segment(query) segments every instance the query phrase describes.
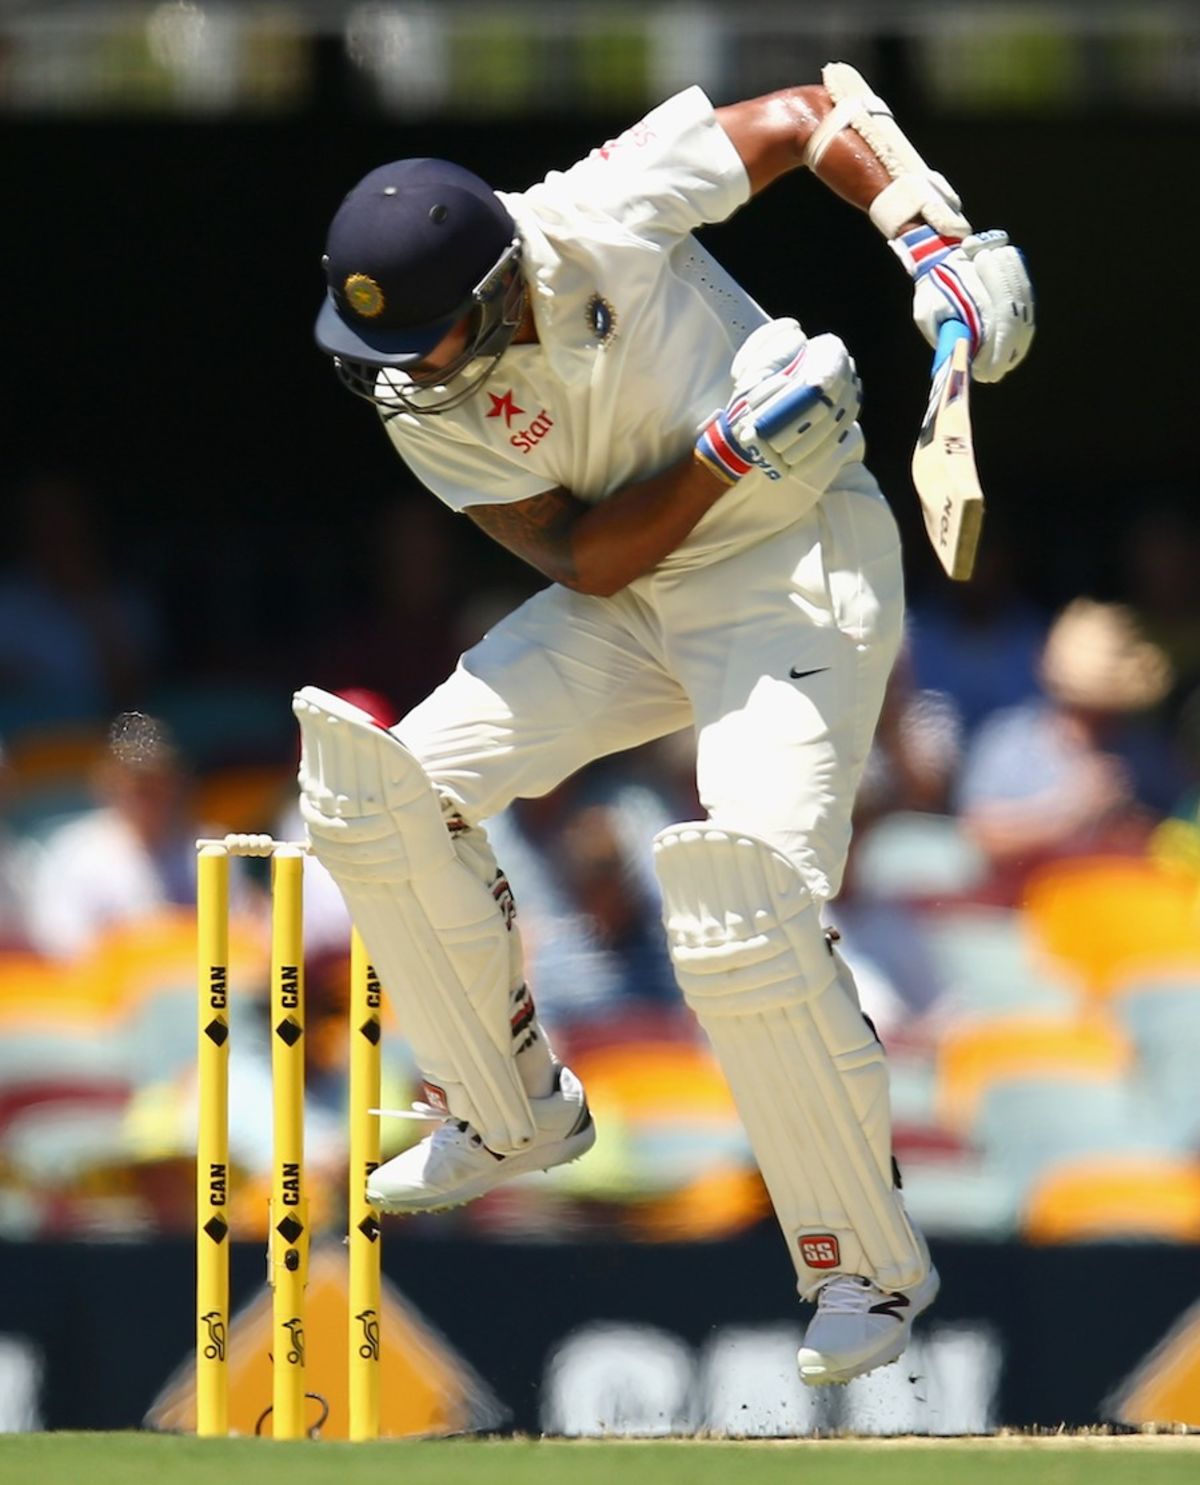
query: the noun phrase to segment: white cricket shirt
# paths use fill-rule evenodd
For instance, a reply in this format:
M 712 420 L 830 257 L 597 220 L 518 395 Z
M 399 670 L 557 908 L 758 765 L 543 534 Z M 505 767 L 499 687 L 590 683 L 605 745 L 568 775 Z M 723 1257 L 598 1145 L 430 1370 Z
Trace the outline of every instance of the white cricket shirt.
M 676 462 L 694 446 L 699 426 L 732 396 L 731 362 L 736 349 L 767 316 L 692 237 L 694 228 L 727 218 L 750 198 L 746 169 L 702 90 L 694 86 L 664 102 L 624 134 L 522 193 L 497 193 L 519 228 L 538 342 L 511 346 L 480 390 L 459 408 L 434 416 L 394 415 L 385 424 L 396 449 L 420 480 L 451 508 L 520 501 L 557 486 L 590 503 Z M 694 566 L 751 545 L 795 522 L 823 493 L 794 478 L 774 481 L 755 470 L 720 499 L 660 567 Z M 860 465 L 840 474 L 841 485 L 874 484 Z

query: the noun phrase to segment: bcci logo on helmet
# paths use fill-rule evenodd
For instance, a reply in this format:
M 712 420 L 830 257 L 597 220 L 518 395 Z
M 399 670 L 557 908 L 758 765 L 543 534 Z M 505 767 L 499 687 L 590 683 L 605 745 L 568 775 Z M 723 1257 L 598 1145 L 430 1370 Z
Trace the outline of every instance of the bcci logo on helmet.
M 366 274 L 356 273 L 347 277 L 343 286 L 343 292 L 348 303 L 355 313 L 364 318 L 374 318 L 381 314 L 385 306 L 385 298 L 379 285 Z

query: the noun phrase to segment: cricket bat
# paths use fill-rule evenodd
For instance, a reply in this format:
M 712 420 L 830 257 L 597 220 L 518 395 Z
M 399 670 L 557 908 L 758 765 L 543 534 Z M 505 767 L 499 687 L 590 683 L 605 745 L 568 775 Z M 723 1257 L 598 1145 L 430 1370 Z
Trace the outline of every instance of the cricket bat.
M 950 320 L 942 323 L 934 359 L 929 400 L 911 462 L 912 479 L 921 503 L 928 537 L 949 578 L 966 582 L 972 575 L 982 524 L 985 503 L 976 468 L 970 419 L 969 394 L 969 331 L 960 320 Z

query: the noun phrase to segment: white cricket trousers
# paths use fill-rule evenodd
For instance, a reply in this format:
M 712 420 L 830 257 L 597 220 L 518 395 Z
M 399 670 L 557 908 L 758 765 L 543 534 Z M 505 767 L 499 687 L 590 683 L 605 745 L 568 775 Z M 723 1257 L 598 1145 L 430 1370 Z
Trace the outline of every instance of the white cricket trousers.
M 756 834 L 793 859 L 816 899 L 829 900 L 840 886 L 850 838 L 851 810 L 902 633 L 903 589 L 898 532 L 885 500 L 860 465 L 861 489 L 830 491 L 805 518 L 765 541 L 705 566 L 652 573 L 610 597 L 585 596 L 556 585 L 541 591 L 505 618 L 462 658 L 454 674 L 393 729 L 421 761 L 434 784 L 473 826 L 504 809 L 514 798 L 542 796 L 589 761 L 695 725 L 698 797 L 715 824 Z

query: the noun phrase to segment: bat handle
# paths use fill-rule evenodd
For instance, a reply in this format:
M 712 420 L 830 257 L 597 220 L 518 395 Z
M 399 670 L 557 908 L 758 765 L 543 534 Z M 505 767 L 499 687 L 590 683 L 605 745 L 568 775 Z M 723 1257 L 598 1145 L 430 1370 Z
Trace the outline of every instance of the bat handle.
M 949 358 L 958 340 L 969 337 L 970 333 L 965 323 L 958 319 L 949 319 L 941 323 L 933 361 L 932 372 L 936 373 Z

